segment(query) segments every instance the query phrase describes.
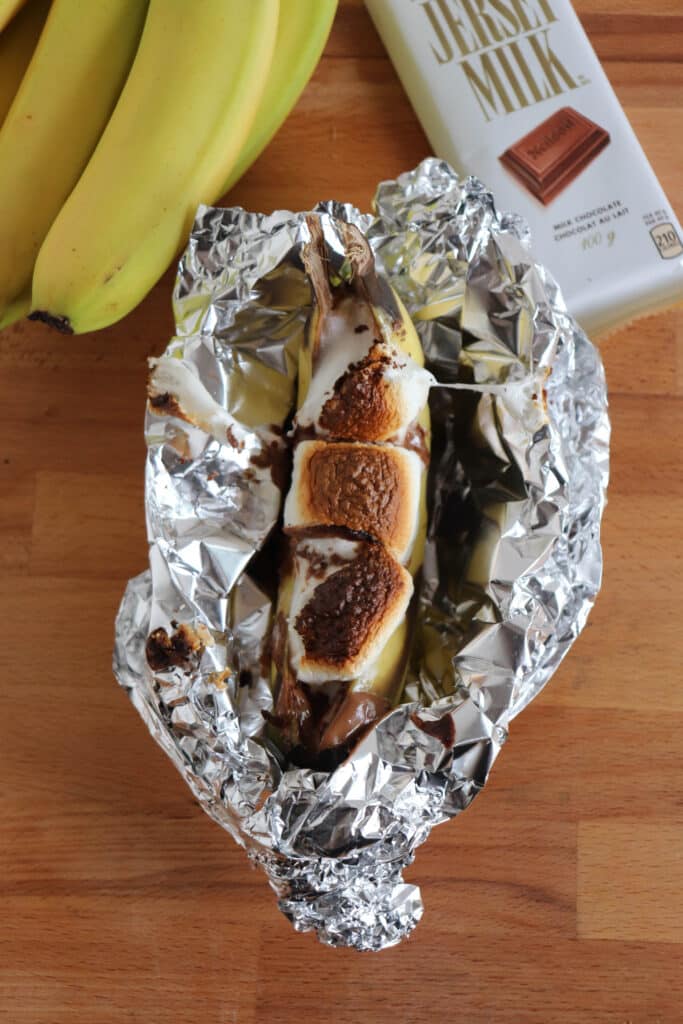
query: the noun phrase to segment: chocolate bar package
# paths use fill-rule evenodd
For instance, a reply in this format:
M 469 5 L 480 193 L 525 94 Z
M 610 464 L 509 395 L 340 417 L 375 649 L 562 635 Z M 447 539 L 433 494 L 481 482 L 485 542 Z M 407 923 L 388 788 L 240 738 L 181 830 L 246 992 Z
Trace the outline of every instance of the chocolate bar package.
M 446 160 L 461 174 L 476 174 L 493 192 L 499 205 L 522 216 L 530 227 L 536 257 L 550 269 L 561 286 L 568 308 L 589 334 L 599 335 L 635 318 L 683 300 L 683 235 L 679 222 L 640 145 L 568 0 L 366 0 L 367 6 L 437 156 Z

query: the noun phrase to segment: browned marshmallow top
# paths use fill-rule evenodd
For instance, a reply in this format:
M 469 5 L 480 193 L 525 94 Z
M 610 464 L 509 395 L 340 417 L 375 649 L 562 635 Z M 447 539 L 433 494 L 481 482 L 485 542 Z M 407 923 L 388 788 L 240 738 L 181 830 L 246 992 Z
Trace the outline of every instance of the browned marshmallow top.
M 374 345 L 364 359 L 351 367 L 335 383 L 333 393 L 323 406 L 320 416 L 320 427 L 334 437 L 362 441 L 384 441 L 396 434 L 402 426 L 403 414 L 395 389 L 385 374 L 391 363 L 391 358 L 384 353 L 379 345 Z
M 401 561 L 409 551 L 414 536 L 420 485 L 421 467 L 412 453 L 387 445 L 382 446 L 349 442 L 327 442 L 314 441 L 301 443 L 296 450 L 292 487 L 285 510 L 285 530 L 295 533 L 297 528 L 336 526 L 368 534 L 387 545 Z
M 388 638 L 383 636 L 391 619 L 404 613 L 412 592 L 412 577 L 381 545 L 367 542 L 358 544 L 356 557 L 316 586 L 310 598 L 296 616 L 294 627 L 303 644 L 304 661 L 338 671 L 346 677 L 352 677 L 356 666 L 366 658 L 371 649 Z
M 332 443 L 318 445 L 311 453 L 308 462 L 307 482 L 311 512 L 325 522 L 344 525 L 353 530 L 369 532 L 373 536 L 386 542 L 394 533 L 397 523 L 400 504 L 400 490 L 401 478 L 399 465 L 394 452 L 374 446 Z

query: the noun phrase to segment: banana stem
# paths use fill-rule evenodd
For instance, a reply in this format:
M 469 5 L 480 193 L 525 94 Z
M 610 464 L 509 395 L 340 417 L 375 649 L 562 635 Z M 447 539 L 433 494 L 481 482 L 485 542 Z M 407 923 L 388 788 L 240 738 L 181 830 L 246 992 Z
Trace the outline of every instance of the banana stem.
M 28 313 L 29 320 L 42 322 L 61 333 L 69 335 L 74 333 L 73 329 L 68 318 L 63 316 L 57 316 L 45 311 L 38 310 Z

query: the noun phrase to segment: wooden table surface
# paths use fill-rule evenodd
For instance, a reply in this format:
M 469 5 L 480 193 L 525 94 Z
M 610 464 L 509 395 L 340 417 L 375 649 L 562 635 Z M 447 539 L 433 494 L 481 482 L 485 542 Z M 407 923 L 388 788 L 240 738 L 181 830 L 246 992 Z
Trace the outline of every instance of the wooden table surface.
M 143 411 L 146 356 L 160 353 L 171 332 L 170 272 L 132 316 L 98 335 L 65 339 L 27 321 L 0 334 L 0 617 L 4 640 L 1 760 L 3 781 L 0 857 L 0 1019 L 25 1024 L 325 1022 L 350 1019 L 377 1024 L 436 1021 L 587 1024 L 670 1024 L 683 1020 L 683 688 L 682 563 L 683 311 L 665 313 L 623 329 L 602 345 L 612 400 L 613 443 L 610 500 L 604 523 L 605 583 L 587 629 L 546 691 L 516 722 L 486 790 L 459 821 L 437 828 L 406 876 L 422 887 L 426 914 L 408 943 L 377 955 L 331 950 L 290 929 L 262 875 L 199 807 L 111 677 L 112 622 L 126 579 L 147 566 L 143 518 Z M 343 2 L 323 60 L 292 117 L 260 160 L 226 200 L 257 209 L 304 208 L 323 197 L 345 198 L 367 208 L 376 182 L 413 167 L 429 148 L 360 1 Z M 634 0 L 583 0 L 576 6 L 666 191 L 683 215 L 683 11 L 680 0 Z

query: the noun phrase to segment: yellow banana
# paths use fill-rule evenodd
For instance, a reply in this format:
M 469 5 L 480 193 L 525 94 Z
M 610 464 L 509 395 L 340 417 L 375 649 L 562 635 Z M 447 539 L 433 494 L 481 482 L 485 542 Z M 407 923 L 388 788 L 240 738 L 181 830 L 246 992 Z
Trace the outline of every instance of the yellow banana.
M 0 315 L 0 330 L 27 316 L 30 309 L 30 292 L 24 292 L 19 297 L 8 304 Z
M 50 0 L 29 0 L 0 34 L 0 128 L 15 96 L 34 51 L 50 6 Z M 30 293 L 27 289 L 21 296 L 0 312 L 0 330 L 14 322 L 26 316 L 30 309 Z
M 23 5 L 26 0 L 0 0 L 0 32 L 11 21 L 19 10 Z
M 0 34 L 0 127 L 12 103 L 32 56 L 49 8 L 49 0 L 31 0 L 25 7 Z
M 184 242 L 199 204 L 215 200 L 247 139 L 263 90 L 274 47 L 279 8 L 276 0 L 151 0 L 138 52 L 116 108 L 85 171 L 55 221 L 39 253 L 33 278 L 32 315 L 70 332 L 80 333 L 104 327 L 123 317 L 145 296 Z
M 355 228 L 345 226 L 346 260 L 339 274 L 331 270 L 318 220 L 308 218 L 311 239 L 302 257 L 316 298 L 300 353 L 293 478 L 284 511 L 284 528 L 291 541 L 282 575 L 274 628 L 272 676 L 275 694 L 273 723 L 285 748 L 303 748 L 305 758 L 319 764 L 322 751 L 344 751 L 360 732 L 400 699 L 408 658 L 414 602 L 410 603 L 412 582 L 422 562 L 427 525 L 426 482 L 430 424 L 427 398 L 431 376 L 425 372 L 421 345 L 408 314 L 388 283 L 376 275 L 370 246 Z
M 265 88 L 248 139 L 221 190 L 224 194 L 234 185 L 261 153 L 292 110 L 318 63 L 328 37 L 337 6 L 337 0 L 280 0 L 280 10 L 274 54 L 266 80 Z
M 78 179 L 108 119 L 127 74 L 137 45 L 146 8 L 146 0 L 98 0 L 97 4 L 79 0 L 54 0 L 33 56 L 0 133 L 0 315 L 29 288 L 35 259 L 53 220 Z M 91 221 L 86 230 L 97 230 Z M 106 194 L 101 197 L 103 207 L 107 202 Z

